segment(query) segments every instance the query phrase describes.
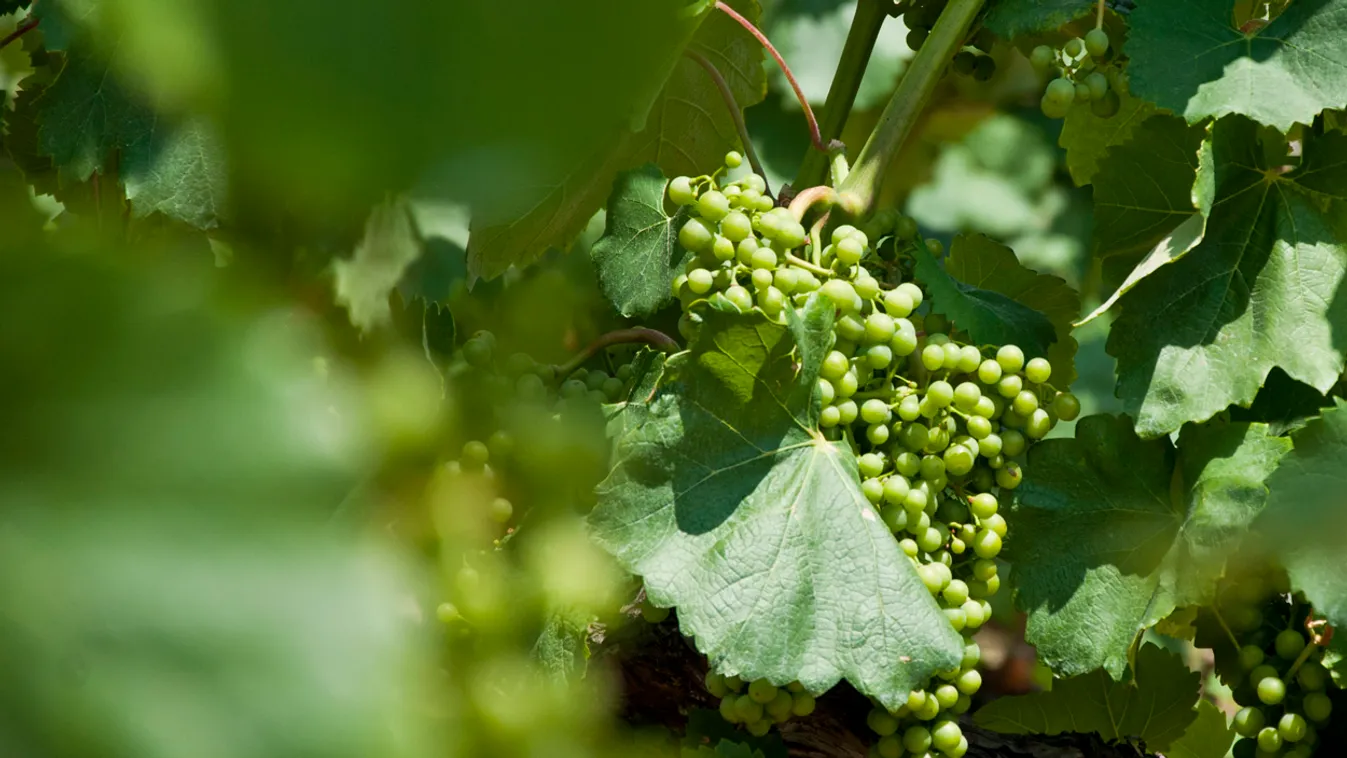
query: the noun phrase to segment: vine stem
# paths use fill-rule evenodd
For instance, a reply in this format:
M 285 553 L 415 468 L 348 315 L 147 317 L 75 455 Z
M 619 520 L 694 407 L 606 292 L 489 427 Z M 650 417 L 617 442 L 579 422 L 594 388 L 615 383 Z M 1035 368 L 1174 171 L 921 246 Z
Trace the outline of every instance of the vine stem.
M 837 197 L 835 191 L 829 186 L 815 186 L 800 191 L 791 201 L 788 209 L 796 221 L 802 222 L 809 209 L 816 205 L 823 205 L 831 207 L 836 201 Z
M 908 69 L 839 190 L 841 205 L 848 214 L 858 218 L 867 215 L 875 203 L 885 173 L 928 103 L 948 63 L 965 38 L 985 0 L 949 0 L 948 4 Z
M 785 253 L 784 258 L 794 266 L 798 267 L 820 276 L 833 277 L 835 272 L 814 264 L 790 253 Z
M 1103 26 L 1105 14 L 1105 0 L 1098 0 L 1097 9 L 1096 28 L 1102 28 Z
M 716 0 L 715 7 L 735 20 L 757 39 L 774 59 L 785 75 L 802 107 L 809 126 L 812 144 L 817 150 L 827 153 L 829 148 L 822 141 L 819 126 L 811 107 L 791 69 L 769 39 L 750 21 L 721 0 Z
M 0 39 L 0 49 L 4 48 L 30 31 L 38 26 L 40 19 L 36 18 L 30 16 L 20 23 L 13 32 Z
M 888 15 L 886 7 L 892 0 L 859 0 L 820 118 L 821 139 L 834 140 L 839 138 L 854 104 L 862 80 L 882 26 Z M 825 182 L 829 160 L 821 153 L 810 151 L 804 156 L 794 183 L 795 187 L 811 187 Z
M 699 52 L 689 48 L 684 51 L 685 55 L 697 63 L 704 69 L 719 91 L 733 121 L 744 149 L 745 156 L 754 172 L 765 179 L 767 174 L 759 160 L 748 132 L 742 111 L 728 83 L 712 62 Z M 769 197 L 773 197 L 769 186 L 766 193 Z
M 555 367 L 556 375 L 559 379 L 569 375 L 602 349 L 618 344 L 645 343 L 667 352 L 675 352 L 680 349 L 678 342 L 662 332 L 649 328 L 638 327 L 612 331 L 598 337 L 566 363 Z

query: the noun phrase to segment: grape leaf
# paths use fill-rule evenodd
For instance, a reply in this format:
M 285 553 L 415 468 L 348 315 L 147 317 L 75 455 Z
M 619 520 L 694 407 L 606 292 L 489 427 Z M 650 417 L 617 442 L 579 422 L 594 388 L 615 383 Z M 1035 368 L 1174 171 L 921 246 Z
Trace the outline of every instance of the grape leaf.
M 1076 377 L 1074 358 L 1078 345 L 1071 333 L 1071 323 L 1080 313 L 1080 297 L 1062 278 L 1037 273 L 1020 265 L 1011 249 L 981 235 L 960 237 L 955 240 L 945 266 L 948 274 L 964 284 L 999 293 L 1046 316 L 1054 328 L 1055 340 L 1045 353 L 1053 368 L 1052 383 L 1063 388 L 1068 387 Z
M 649 316 L 673 299 L 670 284 L 692 255 L 677 244 L 678 230 L 688 214 L 684 208 L 671 217 L 664 211 L 664 195 L 667 182 L 657 166 L 647 165 L 641 168 L 619 174 L 609 200 L 605 235 L 592 247 L 591 252 L 603 292 L 622 316 Z
M 1342 536 L 1347 531 L 1347 401 L 1340 399 L 1320 417 L 1293 434 L 1294 448 L 1268 480 L 1269 495 L 1268 506 L 1259 523 L 1290 575 L 1293 585 L 1303 591 L 1316 610 L 1337 627 L 1347 626 L 1347 597 L 1342 580 Z
M 1212 150 L 1216 154 L 1215 195 L 1205 239 L 1187 255 L 1148 276 L 1120 300 L 1121 314 L 1111 330 L 1106 349 L 1118 359 L 1117 393 L 1143 436 L 1165 435 L 1188 421 L 1202 421 L 1233 404 L 1248 406 L 1275 365 L 1292 377 L 1323 392 L 1336 383 L 1343 367 L 1347 304 L 1340 287 L 1347 272 L 1347 217 L 1339 203 L 1300 187 L 1296 172 L 1283 174 L 1269 167 L 1257 138 L 1258 126 L 1241 117 L 1227 117 L 1213 125 Z M 1335 134 L 1304 137 L 1305 165 L 1316 166 L 1315 181 L 1347 180 L 1347 136 Z
M 0 15 L 6 15 L 14 13 L 27 7 L 31 4 L 32 0 L 4 0 L 0 2 Z
M 422 247 L 415 230 L 407 201 L 403 198 L 390 198 L 373 209 L 367 219 L 364 236 L 349 259 L 340 259 L 333 262 L 335 301 L 347 309 L 352 324 L 365 333 L 390 322 L 389 296 L 403 278 L 405 272 L 421 253 Z
M 564 680 L 583 674 L 590 653 L 588 645 L 589 619 L 583 614 L 570 610 L 559 610 L 548 614 L 531 653 L 544 672 L 555 678 Z
M 110 64 L 77 44 L 69 52 L 58 76 L 33 103 L 39 153 L 50 156 L 63 184 L 87 181 L 95 171 L 122 179 L 135 217 L 144 217 L 157 212 L 200 229 L 215 228 L 225 214 L 226 170 L 221 142 L 212 127 L 201 118 L 177 124 L 155 113 L 141 98 L 120 83 Z
M 1347 105 L 1347 47 L 1341 43 L 1347 33 L 1347 3 L 1340 0 L 1295 0 L 1267 27 L 1247 35 L 1234 26 L 1231 0 L 1171 0 L 1141 3 L 1131 15 L 1128 46 L 1130 87 L 1134 93 L 1193 122 L 1237 113 L 1285 132 L 1296 122 L 1309 124 L 1321 110 Z
M 1099 257 L 1145 253 L 1154 248 L 1187 219 L 1198 213 L 1193 196 L 1204 132 L 1202 127 L 1188 125 L 1176 117 L 1163 114 L 1153 116 L 1137 127 L 1129 141 L 1113 148 L 1101 162 L 1094 182 L 1094 214 L 1093 251 Z
M 1031 33 L 1055 29 L 1090 12 L 1095 6 L 1095 0 L 996 0 L 987 12 L 984 25 L 999 36 L 1009 39 Z
M 1231 407 L 1229 411 L 1231 420 L 1267 423 L 1273 434 L 1282 435 L 1301 428 L 1312 419 L 1318 417 L 1324 409 L 1333 406 L 1333 398 L 1320 394 L 1318 390 L 1290 378 L 1280 369 L 1274 367 L 1249 408 Z M 1340 382 L 1330 391 L 1341 396 L 1347 384 Z
M 1105 119 L 1094 115 L 1088 104 L 1074 104 L 1064 119 L 1058 145 L 1065 149 L 1067 168 L 1076 186 L 1083 186 L 1092 182 L 1101 162 L 1111 149 L 1128 141 L 1139 126 L 1158 112 L 1153 105 L 1124 91 L 1120 93 L 1120 107 L 1115 115 Z
M 1341 689 L 1347 689 L 1347 635 L 1335 633 L 1324 653 L 1322 663 L 1329 671 L 1334 683 Z
M 469 271 L 487 279 L 503 273 L 511 265 L 528 265 L 552 247 L 567 248 L 609 194 L 613 181 L 622 169 L 654 162 L 667 176 L 707 174 L 721 163 L 725 153 L 739 144 L 733 119 L 712 79 L 700 65 L 686 56 L 677 59 L 643 126 L 634 132 L 624 130 L 590 154 L 581 157 L 554 178 L 529 177 L 526 184 L 514 187 L 510 202 L 475 207 L 468 253 Z M 740 108 L 762 101 L 766 88 L 761 46 L 736 22 L 723 13 L 712 11 L 705 17 L 686 47 L 712 62 L 725 79 Z M 735 0 L 732 4 L 750 20 L 761 14 L 756 0 Z
M 946 315 L 959 329 L 968 333 L 975 343 L 997 345 L 1016 344 L 1030 357 L 1046 355 L 1050 344 L 1057 338 L 1054 326 L 1047 316 L 999 291 L 981 289 L 959 281 L 936 261 L 929 251 L 919 245 L 916 251 L 916 276 L 928 287 L 934 312 Z M 1008 249 L 981 235 L 958 235 L 951 246 L 950 259 L 960 258 L 960 269 L 979 272 L 985 267 L 1007 268 L 1011 265 L 1003 253 Z M 1017 279 L 1032 273 L 1021 267 L 1016 260 L 1013 265 L 1027 274 L 1017 274 Z
M 1194 708 L 1200 697 L 1200 673 L 1190 671 L 1179 656 L 1153 644 L 1145 644 L 1137 652 L 1134 681 L 1116 682 L 1102 669 L 1054 681 L 1052 690 L 997 699 L 977 711 L 973 719 L 977 725 L 1001 733 L 1024 734 L 1096 733 L 1108 741 L 1143 739 L 1147 750 L 1164 751 L 1181 737 L 1198 716 Z
M 1197 704 L 1197 716 L 1180 737 L 1171 744 L 1165 752 L 1166 758 L 1224 758 L 1237 735 L 1228 726 L 1226 716 L 1211 702 L 1202 698 Z M 1152 747 L 1148 741 L 1147 748 Z
M 829 689 L 843 676 L 863 692 L 896 709 L 925 678 L 958 663 L 961 637 L 950 627 L 894 539 L 860 491 L 855 458 L 848 447 L 825 440 L 817 430 L 816 376 L 831 335 L 832 306 L 825 297 L 813 296 L 800 317 L 788 310 L 789 326 L 780 326 L 758 311 L 742 314 L 707 309 L 700 335 L 689 351 L 671 357 L 643 424 L 628 427 L 617 443 L 615 470 L 598 488 L 599 501 L 589 520 L 596 540 L 642 580 L 655 604 L 676 607 L 682 632 L 693 637 L 718 671 L 783 684 L 796 679 L 815 693 Z
M 1137 636 L 1180 606 L 1206 603 L 1222 571 L 1226 553 L 1242 538 L 1264 504 L 1266 493 L 1263 481 L 1290 446 L 1288 439 L 1269 436 L 1265 425 L 1185 426 L 1177 450 L 1167 437 L 1149 441 L 1138 438 L 1126 416 L 1095 415 L 1079 421 L 1074 439 L 1050 439 L 1030 450 L 1026 479 L 1017 492 L 1014 539 L 1007 543 L 1019 605 L 1028 612 L 1026 638 L 1055 673 L 1075 675 L 1101 667 L 1118 677 Z

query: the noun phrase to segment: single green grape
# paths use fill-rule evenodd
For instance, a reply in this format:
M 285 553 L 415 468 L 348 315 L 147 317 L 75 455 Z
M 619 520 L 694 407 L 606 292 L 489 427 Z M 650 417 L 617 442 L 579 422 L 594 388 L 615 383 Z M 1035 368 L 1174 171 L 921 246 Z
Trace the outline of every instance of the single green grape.
M 1063 47 L 1064 54 L 1069 58 L 1074 59 L 1079 57 L 1084 54 L 1085 50 L 1084 40 L 1080 38 L 1072 38 L 1065 43 Z
M 989 55 L 979 55 L 974 62 L 973 78 L 977 81 L 982 82 L 988 81 L 994 76 L 996 69 L 995 59 Z
M 1107 119 L 1117 114 L 1121 106 L 1121 99 L 1117 92 L 1113 89 L 1109 89 L 1102 98 L 1098 98 L 1091 102 L 1090 107 L 1092 114 L 1100 118 Z
M 764 704 L 771 702 L 777 695 L 777 688 L 765 679 L 757 679 L 749 683 L 747 694 L 755 703 Z
M 1092 100 L 1092 92 L 1088 85 L 1083 82 L 1078 82 L 1074 85 L 1076 90 L 1074 102 L 1087 103 Z
M 1110 46 L 1110 40 L 1106 31 L 1100 27 L 1087 32 L 1083 42 L 1084 47 L 1093 58 L 1101 58 L 1106 55 Z
M 922 290 L 914 282 L 903 282 L 896 287 L 894 291 L 900 291 L 907 295 L 912 304 L 914 309 L 918 307 L 923 303 L 924 297 Z
M 995 496 L 990 493 L 979 493 L 969 497 L 969 508 L 972 515 L 980 520 L 989 518 L 998 512 L 998 502 Z
M 1005 374 L 1015 374 L 1023 368 L 1025 363 L 1025 358 L 1022 350 L 1018 347 L 1014 345 L 1005 345 L 998 349 L 995 359 Z
M 487 464 L 490 458 L 489 448 L 484 442 L 472 440 L 464 444 L 460 459 L 464 468 L 471 470 L 479 469 Z
M 686 176 L 676 176 L 670 182 L 668 188 L 668 194 L 670 201 L 680 206 L 684 206 L 691 205 L 696 202 L 696 192 L 692 186 L 690 178 Z
M 1318 724 L 1324 724 L 1329 720 L 1333 707 L 1332 700 L 1323 692 L 1312 692 L 1305 695 L 1302 705 L 1303 714 L 1310 720 Z
M 1279 705 L 1286 696 L 1286 686 L 1282 679 L 1276 676 L 1268 676 L 1257 682 L 1256 693 L 1259 701 L 1267 705 Z
M 887 292 L 884 297 L 883 304 L 886 312 L 895 317 L 904 318 L 911 314 L 914 309 L 911 299 L 906 292 L 898 289 L 894 289 Z
M 962 351 L 960 346 L 953 342 L 947 342 L 941 346 L 944 352 L 944 360 L 942 366 L 943 369 L 952 373 L 957 369 L 962 360 Z
M 952 62 L 952 67 L 955 72 L 965 76 L 973 73 L 977 57 L 976 53 L 968 50 L 962 50 L 955 55 Z
M 872 370 L 880 370 L 887 369 L 892 362 L 894 357 L 892 348 L 887 345 L 874 345 L 866 349 L 865 354 L 866 361 Z
M 820 410 L 819 425 L 824 428 L 829 428 L 837 426 L 841 423 L 841 413 L 839 408 L 835 405 L 828 405 Z
M 1075 396 L 1070 393 L 1061 393 L 1055 397 L 1052 403 L 1053 414 L 1058 418 L 1064 421 L 1072 421 L 1078 417 L 1081 409 L 1079 401 Z
M 943 367 L 945 355 L 942 345 L 934 344 L 928 344 L 922 349 L 921 358 L 922 365 L 929 371 L 935 371 L 939 370 Z
M 972 696 L 980 689 L 982 682 L 981 673 L 976 669 L 970 669 L 960 673 L 954 683 L 961 693 Z
M 860 416 L 862 420 L 869 424 L 879 424 L 886 423 L 892 418 L 892 412 L 887 403 L 883 400 L 879 398 L 872 398 L 865 401 L 860 410 Z
M 1022 482 L 1023 476 L 1020 466 L 1016 463 L 1012 461 L 1007 461 L 996 473 L 996 481 L 998 486 L 1006 490 L 1015 489 Z
M 812 694 L 805 692 L 798 692 L 793 695 L 794 703 L 792 709 L 792 714 L 798 717 L 804 717 L 812 714 L 816 706 L 816 701 Z
M 855 402 L 851 400 L 846 400 L 836 406 L 839 410 L 841 424 L 848 425 L 854 422 L 858 415 L 858 408 Z
M 890 713 L 880 708 L 876 708 L 871 710 L 867 716 L 867 724 L 871 730 L 881 737 L 891 735 L 897 731 L 899 724 L 898 720 Z
M 1277 729 L 1280 735 L 1285 742 L 1297 742 L 1305 738 L 1308 730 L 1308 725 L 1304 717 L 1297 713 L 1286 713 L 1280 718 Z
M 858 296 L 864 300 L 872 300 L 878 297 L 880 290 L 880 285 L 877 279 L 863 272 L 854 279 L 853 284 Z
M 845 304 L 849 304 L 857 298 L 855 290 L 851 283 L 845 280 L 833 278 L 829 280 L 821 286 L 820 291 L 840 307 Z
M 850 367 L 850 363 L 847 357 L 842 353 L 836 350 L 832 350 L 826 355 L 820 367 L 820 374 L 823 378 L 835 380 L 846 374 Z
M 849 266 L 854 265 L 860 261 L 864 255 L 865 249 L 861 242 L 855 236 L 850 236 L 833 245 L 834 253 L 837 260 L 844 265 Z
M 952 402 L 954 398 L 954 391 L 948 382 L 941 380 L 937 380 L 929 385 L 926 392 L 926 397 L 936 404 L 940 408 L 948 407 Z
M 1040 110 L 1044 116 L 1050 119 L 1058 120 L 1066 118 L 1070 110 L 1070 102 L 1064 102 L 1060 100 L 1051 98 L 1046 94 L 1040 99 Z
M 954 751 L 963 737 L 962 731 L 956 721 L 947 719 L 936 722 L 931 730 L 932 742 L 932 747 L 939 751 L 946 753 Z
M 1326 688 L 1329 676 L 1327 671 L 1321 663 L 1313 660 L 1306 660 L 1296 674 L 1296 680 L 1305 691 L 1310 692 L 1321 691 Z
M 958 373 L 971 374 L 977 371 L 981 363 L 982 357 L 980 350 L 976 347 L 971 345 L 966 345 L 961 348 L 961 355 L 957 369 Z
M 724 292 L 724 297 L 742 312 L 747 312 L 751 310 L 753 306 L 753 298 L 747 289 L 739 285 L 733 285 Z
M 932 745 L 932 739 L 930 731 L 923 726 L 918 725 L 914 725 L 905 730 L 903 737 L 903 744 L 908 752 L 919 755 L 929 750 Z
M 1052 430 L 1054 423 L 1049 413 L 1041 407 L 1030 413 L 1024 424 L 1024 434 L 1031 439 L 1044 439 Z
M 709 249 L 713 241 L 713 235 L 704 222 L 696 218 L 689 218 L 679 231 L 679 243 L 686 249 L 693 252 L 699 252 Z
M 1046 74 L 1056 57 L 1055 51 L 1050 47 L 1046 45 L 1039 45 L 1031 51 L 1030 58 L 1031 66 L 1040 74 Z
M 1109 91 L 1109 82 L 1107 76 L 1100 72 L 1095 71 L 1089 74 L 1085 79 L 1085 84 L 1090 94 L 1090 100 L 1093 101 L 1106 97 Z
M 758 269 L 772 270 L 776 268 L 778 261 L 776 253 L 771 248 L 761 247 L 751 253 L 751 264 L 753 268 Z
M 1285 660 L 1295 660 L 1307 644 L 1303 635 L 1295 629 L 1285 629 L 1278 634 L 1274 642 L 1274 648 L 1277 655 Z
M 1259 731 L 1257 735 L 1257 744 L 1260 749 L 1269 753 L 1277 753 L 1281 748 L 1283 744 L 1283 738 L 1276 727 L 1266 726 Z
M 751 237 L 752 233 L 751 221 L 747 215 L 740 211 L 732 211 L 721 219 L 719 229 L 721 234 L 736 244 Z
M 1037 384 L 1041 384 L 1047 382 L 1051 375 L 1051 365 L 1047 360 L 1040 357 L 1031 359 L 1025 364 L 1024 373 L 1026 379 L 1031 382 Z
M 887 343 L 892 339 L 898 329 L 893 317 L 885 313 L 877 311 L 866 317 L 864 339 L 873 343 Z
M 1235 732 L 1244 737 L 1253 738 L 1265 725 L 1265 718 L 1262 710 L 1256 707 L 1250 706 L 1239 710 L 1232 719 L 1231 726 Z
M 866 438 L 873 446 L 880 446 L 886 444 L 890 436 L 890 431 L 888 426 L 884 424 L 878 424 L 867 427 L 866 432 Z
M 1027 390 L 1023 390 L 1015 395 L 1011 403 L 1011 407 L 1013 411 L 1023 416 L 1028 416 L 1039 408 L 1039 401 L 1037 396 L 1032 392 Z
M 742 164 L 743 157 L 738 151 L 729 151 L 724 158 L 724 162 L 727 167 L 732 169 L 737 168 Z

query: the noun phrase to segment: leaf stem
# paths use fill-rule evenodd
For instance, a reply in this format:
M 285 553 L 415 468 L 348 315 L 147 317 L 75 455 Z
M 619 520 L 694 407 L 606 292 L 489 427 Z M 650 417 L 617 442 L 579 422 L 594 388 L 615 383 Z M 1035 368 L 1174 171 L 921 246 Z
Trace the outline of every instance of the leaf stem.
M 802 107 L 809 126 L 812 144 L 819 151 L 827 153 L 828 149 L 822 141 L 818 124 L 810 105 L 793 73 L 781 55 L 767 37 L 750 21 L 721 0 L 716 0 L 715 7 L 735 20 L 757 39 L 774 59 L 785 75 Z
M 948 4 L 908 69 L 851 169 L 848 177 L 838 189 L 841 196 L 841 204 L 848 214 L 858 218 L 867 215 L 876 201 L 883 178 L 931 97 L 953 54 L 961 45 L 984 0 L 949 0 Z
M 0 39 L 0 50 L 1 50 L 30 31 L 38 26 L 40 19 L 30 16 L 20 23 L 13 32 Z
M 832 141 L 839 138 L 854 104 L 862 80 L 882 26 L 888 14 L 885 6 L 892 5 L 892 0 L 859 0 L 821 115 L 820 138 Z M 824 183 L 829 165 L 827 155 L 811 151 L 804 156 L 793 186 L 808 187 Z
M 802 190 L 792 199 L 788 208 L 792 215 L 798 222 L 802 222 L 811 207 L 818 205 L 823 205 L 830 208 L 836 203 L 837 197 L 836 192 L 830 187 L 821 185 Z
M 731 88 L 723 76 L 710 60 L 700 53 L 689 48 L 683 53 L 702 67 L 711 79 L 720 93 L 733 121 L 743 146 L 745 156 L 754 172 L 766 180 L 766 173 L 759 160 L 747 129 L 742 110 L 739 106 Z M 769 186 L 765 193 L 770 197 L 774 197 Z
M 1232 644 L 1233 648 L 1237 653 L 1241 648 L 1239 642 L 1218 609 L 1213 606 L 1212 611 L 1222 629 L 1224 630 Z
M 638 343 L 648 344 L 666 352 L 675 352 L 681 348 L 677 341 L 660 331 L 642 327 L 638 327 L 612 331 L 598 337 L 566 363 L 554 367 L 558 379 L 563 379 L 582 365 L 600 350 L 617 344 Z
M 1097 9 L 1096 28 L 1102 28 L 1103 26 L 1105 14 L 1105 0 L 1098 0 Z

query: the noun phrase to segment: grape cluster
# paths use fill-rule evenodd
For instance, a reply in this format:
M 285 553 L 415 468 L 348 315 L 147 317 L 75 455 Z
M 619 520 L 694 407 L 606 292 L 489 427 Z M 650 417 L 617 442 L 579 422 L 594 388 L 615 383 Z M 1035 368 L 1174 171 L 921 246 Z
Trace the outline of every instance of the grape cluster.
M 971 75 L 976 81 L 988 81 L 996 72 L 996 63 L 990 54 L 995 38 L 988 29 L 980 29 L 970 37 L 962 48 L 953 58 L 952 67 L 955 72 L 967 76 Z M 948 0 L 922 0 L 908 3 L 902 14 L 904 22 L 909 30 L 905 42 L 911 50 L 919 50 L 924 44 L 940 15 L 944 10 Z
M 1089 103 L 1092 113 L 1101 118 L 1110 118 L 1118 112 L 1121 102 L 1117 91 L 1122 82 L 1122 73 L 1113 63 L 1115 54 L 1108 33 L 1100 27 L 1087 32 L 1084 38 L 1073 38 L 1057 49 L 1042 44 L 1031 51 L 1030 63 L 1042 75 L 1056 73 L 1056 77 L 1049 82 L 1040 102 L 1041 109 L 1045 116 L 1055 119 L 1064 118 L 1073 103 Z
M 987 348 L 970 343 L 945 317 L 931 312 L 923 290 L 910 276 L 911 258 L 901 252 L 918 244 L 939 255 L 940 245 L 922 240 L 910 217 L 879 213 L 860 229 L 844 223 L 813 241 L 790 211 L 760 201 L 762 181 L 752 175 L 719 189 L 712 177 L 674 179 L 669 186 L 670 201 L 693 209 L 678 238 L 696 257 L 673 284 L 684 311 L 680 327 L 688 339 L 695 339 L 699 321 L 693 303 L 721 298 L 743 312 L 756 308 L 781 322 L 787 307 L 801 307 L 813 291 L 826 295 L 837 308 L 832 344 L 822 361 L 815 394 L 820 402 L 819 427 L 827 438 L 846 442 L 856 452 L 862 491 L 892 532 L 951 625 L 966 636 L 962 664 L 939 674 L 892 713 L 877 707 L 870 724 L 880 738 L 874 751 L 885 757 L 932 752 L 958 758 L 968 747 L 953 717 L 967 710 L 980 685 L 978 646 L 970 637 L 991 615 L 988 600 L 1000 587 L 996 557 L 1008 530 L 999 504 L 1022 481 L 1024 454 L 1061 419 L 1074 420 L 1081 409 L 1075 397 L 1050 386 L 1052 366 L 1040 356 L 1030 359 L 1015 345 Z M 762 723 L 741 713 L 737 702 L 723 707 L 742 723 Z
M 719 714 L 730 724 L 742 724 L 750 734 L 760 737 L 766 735 L 773 725 L 781 724 L 793 717 L 802 717 L 810 715 L 816 707 L 815 697 L 797 682 L 792 682 L 783 687 L 777 687 L 765 679 L 754 680 L 746 683 L 737 676 L 726 677 L 712 670 L 707 673 L 704 681 L 707 691 L 715 697 L 720 698 Z
M 1215 614 L 1235 653 L 1218 657 L 1217 673 L 1231 688 L 1235 700 L 1241 707 L 1232 720 L 1232 727 L 1241 738 L 1234 746 L 1235 758 L 1271 757 L 1308 758 L 1315 755 L 1318 739 L 1317 730 L 1327 724 L 1333 711 L 1335 693 L 1339 692 L 1322 662 L 1327 628 L 1313 623 L 1308 605 L 1299 593 L 1292 594 L 1285 571 L 1248 572 L 1225 578 L 1219 588 Z

